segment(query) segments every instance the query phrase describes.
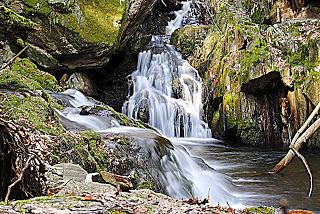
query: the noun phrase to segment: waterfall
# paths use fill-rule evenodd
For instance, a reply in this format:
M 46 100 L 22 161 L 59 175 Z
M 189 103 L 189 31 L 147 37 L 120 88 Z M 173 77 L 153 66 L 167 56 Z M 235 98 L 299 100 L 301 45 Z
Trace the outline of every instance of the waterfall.
M 169 42 L 171 34 L 183 25 L 188 14 L 191 10 L 192 2 L 182 2 L 182 9 L 175 12 L 176 18 L 168 23 L 166 30 L 166 35 L 153 36 L 147 49 L 139 54 L 138 58 L 137 69 L 130 76 L 129 99 L 123 104 L 122 112 L 131 118 L 143 120 L 160 131 L 164 136 L 169 137 L 174 146 L 172 153 L 175 161 L 173 165 L 164 158 L 161 165 L 163 170 L 167 172 L 164 179 L 159 179 L 167 187 L 167 192 L 170 196 L 178 198 L 186 198 L 191 196 L 184 191 L 187 184 L 182 182 L 182 177 L 192 183 L 191 195 L 201 198 L 204 198 L 210 195 L 211 203 L 218 203 L 223 204 L 227 201 L 234 204 L 236 191 L 232 183 L 228 177 L 215 171 L 200 159 L 191 156 L 187 150 L 182 144 L 189 140 L 199 140 L 205 143 L 212 141 L 211 132 L 206 123 L 202 119 L 203 110 L 202 101 L 202 81 L 198 73 Z M 195 24 L 196 22 L 192 17 L 187 17 Z
M 140 53 L 138 57 L 138 61 L 137 70 L 132 73 L 130 77 L 133 85 L 133 91 L 131 92 L 129 100 L 125 102 L 122 109 L 123 113 L 132 118 L 140 119 L 158 129 L 167 137 L 187 137 L 210 138 L 211 132 L 206 123 L 201 120 L 202 112 L 202 83 L 198 73 L 182 56 L 174 47 L 168 43 L 170 34 L 176 29 L 182 26 L 183 19 L 190 9 L 191 2 L 184 2 L 181 10 L 175 12 L 176 18 L 168 23 L 166 30 L 168 36 L 152 36 L 149 49 Z
M 63 125 L 70 129 L 84 130 L 89 129 L 94 130 L 102 134 L 123 134 L 136 138 L 136 143 L 148 148 L 145 153 L 151 153 L 150 161 L 153 166 L 154 178 L 165 190 L 168 195 L 179 199 L 184 198 L 197 197 L 202 200 L 210 195 L 210 203 L 215 204 L 224 204 L 228 202 L 233 205 L 236 200 L 236 190 L 229 177 L 214 170 L 200 158 L 192 157 L 183 145 L 187 142 L 196 141 L 206 143 L 220 143 L 211 137 L 211 132 L 207 125 L 202 119 L 202 81 L 198 73 L 169 42 L 171 33 L 182 26 L 184 19 L 190 10 L 191 2 L 183 2 L 181 10 L 175 12 L 176 18 L 168 23 L 166 30 L 167 35 L 153 36 L 148 49 L 139 54 L 137 69 L 131 75 L 130 97 L 123 105 L 122 111 L 131 118 L 138 119 L 148 123 L 159 131 L 157 132 L 149 129 L 145 129 L 121 126 L 119 121 L 107 114 L 85 114 L 80 112 L 87 106 L 103 105 L 93 100 L 86 98 L 83 94 L 73 89 L 59 94 L 53 95 L 69 106 L 61 112 L 58 111 Z M 155 152 L 149 152 L 154 150 L 157 138 L 169 138 L 173 146 L 166 155 L 162 156 Z

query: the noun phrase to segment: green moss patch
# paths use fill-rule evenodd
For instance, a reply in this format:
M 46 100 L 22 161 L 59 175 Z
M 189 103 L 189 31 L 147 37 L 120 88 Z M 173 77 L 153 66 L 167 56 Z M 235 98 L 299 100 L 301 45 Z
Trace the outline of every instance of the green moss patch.
M 51 13 L 52 10 L 48 2 L 48 0 L 23 0 L 23 1 L 26 5 L 26 11 L 31 12 L 38 13 L 47 16 Z
M 0 6 L 0 23 L 4 25 L 4 26 L 8 28 L 13 27 L 26 29 L 30 29 L 34 27 L 35 25 L 36 24 L 29 19 L 28 19 L 16 13 L 10 9 L 3 6 Z
M 63 127 L 59 123 L 52 110 L 50 104 L 42 98 L 33 96 L 29 97 L 23 97 L 25 98 L 18 97 L 15 95 L 9 94 L 7 95 L 1 95 L 5 97 L 3 97 L 2 110 L 4 114 L 14 120 L 26 120 L 36 129 L 41 132 L 45 134 L 54 135 L 61 135 L 64 131 Z
M 257 38 L 253 43 L 249 50 L 245 52 L 243 60 L 241 62 L 241 67 L 242 81 L 243 83 L 247 82 L 250 78 L 250 72 L 257 64 L 265 62 L 269 59 L 270 55 L 270 52 L 268 47 L 266 41 L 260 38 Z
M 114 45 L 117 41 L 124 12 L 125 12 L 125 4 L 120 4 L 119 0 L 94 0 L 90 1 L 86 0 L 79 0 L 80 11 L 74 11 L 68 14 L 56 14 L 55 21 L 56 22 L 61 24 L 69 29 L 79 33 L 81 37 L 85 39 L 90 42 L 97 43 L 104 43 L 108 45 Z
M 43 90 L 43 89 L 55 91 L 59 91 L 60 87 L 57 85 L 57 81 L 54 76 L 51 75 L 38 69 L 37 69 L 36 65 L 32 63 L 29 59 L 25 58 L 23 59 L 18 59 L 12 66 L 10 70 L 7 69 L 0 73 L 0 88 L 9 89 L 7 88 L 14 89 L 18 89 L 20 88 L 32 90 Z
M 273 208 L 267 207 L 250 207 L 252 208 L 248 208 L 248 212 L 252 214 L 273 214 L 275 213 Z

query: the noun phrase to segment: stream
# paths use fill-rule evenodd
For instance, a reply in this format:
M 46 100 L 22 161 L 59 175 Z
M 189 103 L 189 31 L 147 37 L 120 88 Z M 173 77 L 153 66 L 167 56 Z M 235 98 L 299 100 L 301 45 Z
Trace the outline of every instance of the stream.
M 320 210 L 320 173 L 316 169 L 320 160 L 317 155 L 311 155 L 307 157 L 314 174 L 314 191 L 311 198 L 306 198 L 309 186 L 309 180 L 302 164 L 297 159 L 279 175 L 267 175 L 266 172 L 274 166 L 285 153 L 281 151 L 265 150 L 243 146 L 233 146 L 229 143 L 213 139 L 208 124 L 202 120 L 202 81 L 198 73 L 170 43 L 170 36 L 174 30 L 181 27 L 191 7 L 191 2 L 183 2 L 181 10 L 175 12 L 176 18 L 168 23 L 165 35 L 154 35 L 148 47 L 139 54 L 137 70 L 130 75 L 130 92 L 122 110 L 128 117 L 141 120 L 153 126 L 158 132 L 144 129 L 126 127 L 120 125 L 119 121 L 111 120 L 95 115 L 80 115 L 81 106 L 92 106 L 97 104 L 77 91 L 70 89 L 63 94 L 71 106 L 58 113 L 66 125 L 76 123 L 86 128 L 103 133 L 120 133 L 135 136 L 151 136 L 167 138 L 172 142 L 174 148 L 170 151 L 170 155 L 153 157 L 154 161 L 160 159 L 159 168 L 159 182 L 166 187 L 167 194 L 176 198 L 185 198 L 196 197 L 203 199 L 209 196 L 211 204 L 231 205 L 236 208 L 246 205 L 262 205 L 278 207 L 281 200 L 287 200 L 290 208 L 295 208 Z

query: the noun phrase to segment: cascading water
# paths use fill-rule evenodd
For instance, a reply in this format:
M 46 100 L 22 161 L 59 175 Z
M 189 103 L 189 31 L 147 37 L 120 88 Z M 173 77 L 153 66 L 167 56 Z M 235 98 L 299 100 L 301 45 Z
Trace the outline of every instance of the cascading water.
M 161 179 L 160 182 L 165 182 L 168 194 L 177 198 L 182 198 L 191 197 L 184 191 L 186 185 L 178 176 L 182 176 L 192 183 L 191 194 L 200 198 L 206 198 L 210 193 L 211 203 L 222 203 L 229 202 L 233 203 L 235 198 L 234 193 L 236 192 L 228 177 L 216 172 L 200 159 L 193 158 L 183 146 L 179 138 L 190 139 L 192 138 L 201 139 L 207 142 L 211 140 L 211 132 L 206 123 L 201 119 L 202 113 L 202 83 L 197 71 L 190 65 L 174 47 L 168 43 L 171 34 L 177 29 L 181 27 L 191 7 L 192 2 L 183 2 L 181 10 L 175 12 L 176 18 L 168 23 L 166 30 L 167 35 L 157 36 L 153 36 L 148 49 L 139 54 L 138 61 L 137 70 L 130 75 L 132 87 L 129 100 L 125 102 L 122 109 L 123 113 L 134 119 L 139 119 L 143 120 L 159 130 L 165 137 L 170 137 L 175 147 L 172 152 L 176 162 L 174 167 L 167 162 L 166 158 L 162 159 L 162 168 L 167 172 L 166 179 Z
M 137 70 L 132 73 L 131 77 L 133 85 L 133 92 L 129 99 L 123 106 L 123 113 L 134 119 L 147 118 L 147 122 L 154 127 L 160 130 L 165 136 L 172 137 L 192 137 L 207 138 L 211 137 L 211 132 L 206 123 L 201 120 L 202 110 L 202 83 L 197 71 L 185 60 L 183 60 L 181 54 L 175 50 L 173 46 L 167 43 L 168 36 L 153 36 L 151 42 L 149 50 L 139 53 Z M 191 2 L 184 2 L 181 10 L 176 13 L 176 19 L 169 22 L 166 31 L 170 34 L 182 25 L 183 19 L 190 9 Z
M 176 12 L 176 18 L 169 23 L 166 30 L 169 35 L 163 36 L 153 36 L 149 49 L 139 54 L 137 70 L 131 74 L 133 86 L 132 94 L 129 99 L 123 106 L 123 112 L 133 119 L 140 119 L 158 129 L 162 135 L 152 130 L 121 126 L 119 121 L 108 114 L 87 114 L 82 112 L 87 106 L 92 107 L 103 104 L 86 98 L 82 93 L 72 89 L 60 94 L 55 94 L 67 107 L 62 112 L 58 111 L 63 125 L 69 129 L 94 130 L 103 134 L 123 134 L 135 138 L 137 143 L 145 149 L 145 153 L 150 154 L 150 161 L 155 180 L 160 184 L 168 195 L 177 198 L 183 198 L 198 197 L 202 199 L 210 196 L 210 202 L 214 204 L 228 202 L 234 204 L 236 190 L 229 177 L 215 171 L 200 158 L 192 157 L 183 145 L 187 141 L 198 140 L 206 142 L 215 141 L 211 136 L 210 130 L 205 122 L 201 120 L 202 110 L 202 83 L 197 71 L 177 52 L 173 46 L 168 43 L 170 34 L 176 29 L 182 26 L 183 21 L 191 6 L 191 2 L 184 2 L 181 10 Z M 157 146 L 161 146 L 156 140 L 164 138 L 169 137 L 173 147 L 168 149 L 166 155 L 160 155 L 155 151 Z

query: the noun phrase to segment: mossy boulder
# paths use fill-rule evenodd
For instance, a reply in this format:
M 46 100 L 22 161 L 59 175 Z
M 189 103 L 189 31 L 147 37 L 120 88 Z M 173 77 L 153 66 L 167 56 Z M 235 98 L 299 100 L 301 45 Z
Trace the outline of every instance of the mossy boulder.
M 0 6 L 0 25 L 4 25 L 2 26 L 8 28 L 25 29 L 30 29 L 34 28 L 36 24 L 32 21 L 16 13 L 12 10 L 6 7 L 2 6 Z
M 30 34 L 22 35 L 26 45 L 29 44 L 31 48 L 27 52 L 27 56 L 42 69 L 52 72 L 81 69 L 100 69 L 105 67 L 112 56 L 122 50 L 134 35 L 140 25 L 153 9 L 155 5 L 153 1 L 147 0 L 137 2 L 133 1 L 124 2 L 117 0 L 95 0 L 91 1 L 83 0 L 23 0 L 20 7 L 23 10 L 17 10 L 20 15 L 5 7 L 1 7 L 1 21 L 7 25 L 18 25 L 24 28 L 37 27 Z M 22 49 L 23 46 L 10 38 L 12 45 Z M 9 34 L 16 34 L 16 30 L 9 29 Z M 14 4 L 7 4 L 15 9 Z
M 0 74 L 0 88 L 5 89 L 19 89 L 40 90 L 44 90 L 59 91 L 60 87 L 57 85 L 57 81 L 54 76 L 51 75 L 38 69 L 36 65 L 27 58 L 22 58 L 24 59 L 19 59 L 14 62 L 10 69 L 3 70 Z
M 171 38 L 171 43 L 175 45 L 177 47 L 181 49 L 181 54 L 182 52 L 183 56 L 187 58 L 193 54 L 194 50 L 201 47 L 203 41 L 211 28 L 208 26 L 186 26 L 182 28 L 177 30 L 173 33 L 173 34 Z

